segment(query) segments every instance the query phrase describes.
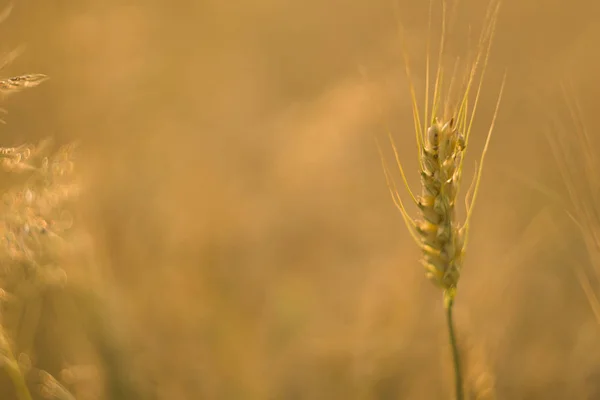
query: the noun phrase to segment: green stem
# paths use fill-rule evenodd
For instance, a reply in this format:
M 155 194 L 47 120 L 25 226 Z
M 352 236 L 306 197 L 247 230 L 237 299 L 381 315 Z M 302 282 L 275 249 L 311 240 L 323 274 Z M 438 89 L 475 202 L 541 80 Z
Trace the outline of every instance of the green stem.
M 3 332 L 0 332 L 0 352 L 4 353 L 1 360 L 3 368 L 13 383 L 16 395 L 19 400 L 33 400 L 30 394 L 24 377 L 9 345 L 4 336 Z
M 461 366 L 460 359 L 456 337 L 454 327 L 452 310 L 453 306 L 453 296 L 447 296 L 446 298 L 445 305 L 449 338 L 452 353 L 455 378 L 455 400 L 464 400 L 463 384 Z
M 27 387 L 25 380 L 20 370 L 16 360 L 8 358 L 4 360 L 4 369 L 9 376 L 14 386 L 16 394 L 19 400 L 32 400 L 32 398 Z

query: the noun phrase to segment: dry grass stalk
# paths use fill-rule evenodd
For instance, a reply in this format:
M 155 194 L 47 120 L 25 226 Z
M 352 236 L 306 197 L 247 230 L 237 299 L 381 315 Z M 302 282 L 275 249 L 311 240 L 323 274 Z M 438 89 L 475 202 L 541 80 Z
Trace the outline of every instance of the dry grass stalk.
M 430 93 L 430 63 L 429 38 L 427 46 L 425 100 L 422 117 L 417 100 L 406 49 L 404 45 L 404 58 L 411 96 L 421 181 L 421 195 L 417 197 L 409 186 L 393 140 L 390 134 L 390 140 L 404 184 L 419 212 L 419 217 L 414 218 L 410 216 L 398 191 L 385 162 L 383 164 L 387 182 L 393 199 L 402 216 L 411 235 L 422 251 L 421 264 L 425 267 L 426 276 L 437 286 L 443 290 L 450 340 L 453 352 L 457 399 L 463 399 L 462 376 L 452 318 L 452 307 L 463 264 L 468 238 L 470 222 L 481 179 L 483 164 L 497 115 L 504 85 L 503 81 L 477 171 L 465 199 L 467 213 L 465 221 L 461 224 L 456 217 L 456 209 L 464 162 L 488 60 L 499 9 L 499 2 L 492 1 L 486 16 L 484 28 L 479 39 L 477 52 L 465 75 L 457 101 L 453 103 L 452 90 L 457 73 L 452 75 L 450 84 L 442 104 L 444 70 L 442 66 L 446 33 L 447 5 L 445 0 L 442 4 L 442 33 L 439 47 L 438 64 L 432 93 Z M 472 107 L 468 105 L 476 84 L 475 95 Z M 430 28 L 433 5 L 430 1 Z

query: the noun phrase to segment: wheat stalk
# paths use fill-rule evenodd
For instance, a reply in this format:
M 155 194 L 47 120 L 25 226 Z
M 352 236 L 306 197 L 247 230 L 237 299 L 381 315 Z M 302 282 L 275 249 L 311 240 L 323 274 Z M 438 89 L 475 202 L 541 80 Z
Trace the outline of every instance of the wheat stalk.
M 410 65 L 405 44 L 403 53 L 410 91 L 418 153 L 418 163 L 421 179 L 421 195 L 417 197 L 410 188 L 393 139 L 389 136 L 399 170 L 405 186 L 419 213 L 417 219 L 410 216 L 392 178 L 383 155 L 381 155 L 388 188 L 396 205 L 399 210 L 412 237 L 422 252 L 421 263 L 424 267 L 427 278 L 442 290 L 447 319 L 449 337 L 453 355 L 455 377 L 456 399 L 464 398 L 461 368 L 453 322 L 452 310 L 457 287 L 460 277 L 467 245 L 471 217 L 481 180 L 483 164 L 497 116 L 505 80 L 501 85 L 493 117 L 489 127 L 486 140 L 472 184 L 465 198 L 465 203 L 467 211 L 465 221 L 461 223 L 456 219 L 456 209 L 464 162 L 488 60 L 499 9 L 499 2 L 491 2 L 479 41 L 476 56 L 467 71 L 456 107 L 452 111 L 451 96 L 456 74 L 453 74 L 445 100 L 442 105 L 442 92 L 444 72 L 442 67 L 446 30 L 447 3 L 442 1 L 442 32 L 439 48 L 438 64 L 432 93 L 430 95 L 430 65 L 429 38 L 427 46 L 425 101 L 422 120 L 411 75 Z M 468 104 L 478 74 L 479 78 L 472 107 Z M 433 4 L 431 0 L 429 15 L 430 27 Z

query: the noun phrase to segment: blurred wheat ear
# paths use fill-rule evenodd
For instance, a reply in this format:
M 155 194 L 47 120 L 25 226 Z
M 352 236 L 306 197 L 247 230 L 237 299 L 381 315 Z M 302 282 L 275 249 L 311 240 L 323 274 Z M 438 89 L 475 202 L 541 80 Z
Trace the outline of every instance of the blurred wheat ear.
M 49 78 L 47 75 L 38 73 L 32 73 L 0 79 L 0 97 L 3 101 L 10 95 L 21 91 L 25 89 L 36 87 L 38 86 Z M 24 46 L 20 46 L 4 55 L 0 60 L 0 71 L 9 65 L 24 52 Z M 0 24 L 9 17 L 12 10 L 12 3 L 4 11 L 0 12 Z M 0 112 L 6 113 L 5 108 L 0 108 Z M 6 122 L 0 119 L 0 123 L 4 123 Z
M 410 216 L 393 180 L 382 153 L 381 157 L 386 178 L 391 195 L 404 220 L 411 235 L 422 252 L 421 263 L 424 267 L 427 278 L 442 289 L 447 318 L 448 329 L 454 364 L 456 399 L 462 400 L 464 396 L 462 373 L 453 323 L 452 310 L 467 245 L 470 222 L 481 179 L 483 164 L 497 116 L 504 85 L 503 79 L 495 109 L 477 171 L 465 199 L 467 213 L 465 221 L 461 223 L 457 220 L 455 211 L 463 171 L 463 167 L 489 56 L 499 9 L 499 1 L 492 1 L 488 9 L 475 58 L 467 67 L 458 96 L 453 99 L 453 88 L 456 78 L 456 72 L 452 75 L 443 103 L 444 81 L 443 57 L 446 33 L 447 4 L 444 0 L 442 4 L 441 38 L 439 45 L 438 62 L 433 88 L 430 83 L 430 41 L 428 37 L 425 79 L 425 96 L 423 110 L 419 108 L 405 43 L 402 36 L 404 60 L 411 96 L 421 182 L 421 196 L 416 196 L 409 186 L 392 137 L 389 138 L 404 185 L 418 211 L 418 218 Z M 472 107 L 468 105 L 475 85 L 477 85 Z M 429 24 L 431 29 L 433 1 L 430 1 Z
M 22 354 L 16 357 L 13 350 L 16 340 L 9 335 L 10 330 L 5 326 L 6 315 L 2 315 L 3 319 L 0 325 L 0 365 L 12 383 L 15 394 L 19 400 L 32 400 L 25 375 L 29 372 L 29 367 L 21 361 L 28 358 Z M 22 90 L 28 88 L 36 87 L 47 79 L 47 76 L 42 74 L 28 74 L 0 80 L 0 92 L 4 98 L 8 95 Z M 28 158 L 28 148 L 25 147 L 19 149 L 2 147 L 0 150 L 2 161 L 17 165 L 23 164 L 24 160 Z M 0 62 L 0 68 L 3 68 L 9 64 L 22 52 L 22 48 L 18 48 L 7 55 Z M 0 23 L 7 19 L 12 11 L 12 3 L 0 13 Z M 4 286 L 9 279 L 4 275 L 8 274 L 4 270 L 1 278 L 0 285 Z M 9 295 L 5 295 L 2 300 L 9 297 L 14 301 L 17 296 Z M 5 252 L 8 254 L 2 254 L 2 258 L 11 256 L 11 252 Z M 7 233 L 3 231 L 4 236 L 3 239 L 8 237 Z M 11 218 L 11 216 L 3 216 L 3 219 Z M 6 294 L 4 288 L 1 288 L 2 293 Z
M 18 92 L 24 89 L 36 87 L 48 79 L 49 79 L 47 75 L 41 74 L 27 74 L 4 79 L 0 80 L 0 92 L 4 95 L 6 95 Z
M 585 244 L 589 261 L 593 268 L 593 276 L 580 264 L 575 264 L 574 268 L 578 279 L 597 320 L 600 324 L 600 301 L 595 288 L 600 280 L 600 160 L 595 152 L 598 145 L 587 127 L 581 106 L 570 83 L 562 82 L 561 88 L 563 104 L 568 114 L 567 124 L 555 115 L 550 116 L 553 126 L 547 132 L 546 136 L 557 164 L 563 183 L 567 190 L 567 205 L 564 210 L 577 227 Z

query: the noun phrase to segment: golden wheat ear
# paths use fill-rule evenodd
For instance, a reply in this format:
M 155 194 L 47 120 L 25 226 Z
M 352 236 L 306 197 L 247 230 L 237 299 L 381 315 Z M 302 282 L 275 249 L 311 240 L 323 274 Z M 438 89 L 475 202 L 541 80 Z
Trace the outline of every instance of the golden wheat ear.
M 394 202 L 400 211 L 412 237 L 420 248 L 422 253 L 421 263 L 429 280 L 442 289 L 454 364 L 456 400 L 464 400 L 464 394 L 460 360 L 454 329 L 452 310 L 457 287 L 460 278 L 472 214 L 481 180 L 483 166 L 498 113 L 506 78 L 503 78 L 494 113 L 472 184 L 465 198 L 467 215 L 463 224 L 458 221 L 455 208 L 460 187 L 464 163 L 474 119 L 482 88 L 499 10 L 499 1 L 492 0 L 487 12 L 474 60 L 467 67 L 457 104 L 451 104 L 451 93 L 456 77 L 456 66 L 446 96 L 441 96 L 444 89 L 444 78 L 443 63 L 446 32 L 447 4 L 442 0 L 442 18 L 438 57 L 433 88 L 430 82 L 430 41 L 428 33 L 425 73 L 424 106 L 420 108 L 417 99 L 415 87 L 412 77 L 406 42 L 400 25 L 402 48 L 411 101 L 417 149 L 418 167 L 421 179 L 421 196 L 415 196 L 409 186 L 393 140 L 390 135 L 391 144 L 404 185 L 418 209 L 418 215 L 415 219 L 409 215 L 381 154 L 386 181 Z M 433 0 L 429 2 L 429 30 L 431 32 Z M 470 109 L 471 90 L 476 87 L 476 92 Z M 445 104 L 440 103 L 445 97 Z
M 392 196 L 410 230 L 416 233 L 416 241 L 424 253 L 421 262 L 429 279 L 453 296 L 459 279 L 468 237 L 469 225 L 481 180 L 483 166 L 496 120 L 505 84 L 503 80 L 484 146 L 469 193 L 465 197 L 467 216 L 463 224 L 457 222 L 455 208 L 463 172 L 463 166 L 475 115 L 481 92 L 499 9 L 499 2 L 491 2 L 486 18 L 485 26 L 479 39 L 477 53 L 467 72 L 455 112 L 449 113 L 452 108 L 450 92 L 446 93 L 446 104 L 442 104 L 444 81 L 444 73 L 442 64 L 445 44 L 447 8 L 443 1 L 441 31 L 437 64 L 434 80 L 430 80 L 430 39 L 427 37 L 427 49 L 425 87 L 425 101 L 423 107 L 419 106 L 404 37 L 401 35 L 405 67 L 408 80 L 418 152 L 418 162 L 421 178 L 421 196 L 414 196 L 408 184 L 393 141 L 392 146 L 404 185 L 419 209 L 419 217 L 412 219 L 408 214 L 394 185 L 389 183 L 389 172 L 385 171 Z M 471 109 L 469 104 L 472 88 L 476 90 Z M 450 91 L 457 77 L 453 74 L 450 83 Z M 432 5 L 430 1 L 429 24 L 431 28 Z M 439 114 L 443 108 L 444 115 Z

